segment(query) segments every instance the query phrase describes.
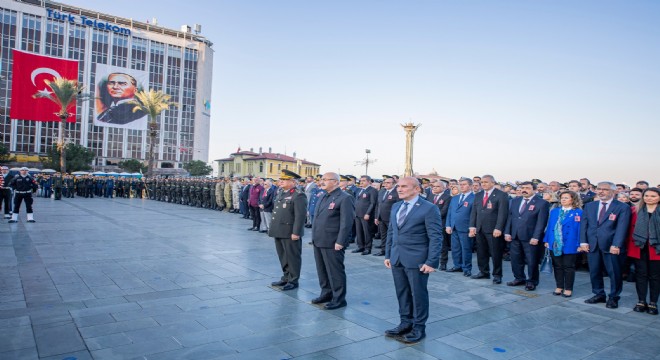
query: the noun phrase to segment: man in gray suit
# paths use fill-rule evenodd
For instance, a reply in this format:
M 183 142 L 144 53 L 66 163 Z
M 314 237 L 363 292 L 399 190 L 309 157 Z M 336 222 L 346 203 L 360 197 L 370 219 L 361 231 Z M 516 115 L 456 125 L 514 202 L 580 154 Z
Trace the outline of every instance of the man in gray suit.
M 282 290 L 291 290 L 297 288 L 300 275 L 301 267 L 302 239 L 306 215 L 307 201 L 304 194 L 296 189 L 296 179 L 300 179 L 299 175 L 288 170 L 284 170 L 280 178 L 282 191 L 278 195 L 274 203 L 270 227 L 268 231 L 268 235 L 274 238 L 277 253 L 281 266 L 283 274 L 280 280 L 271 284 L 274 286 L 282 286 Z
M 312 304 L 326 303 L 323 309 L 330 310 L 346 306 L 346 277 L 344 265 L 345 248 L 348 244 L 349 236 L 355 215 L 354 198 L 339 188 L 339 174 L 330 172 L 323 175 L 320 186 L 326 193 L 317 201 L 312 229 L 314 254 L 321 292 L 320 296 L 311 300 Z

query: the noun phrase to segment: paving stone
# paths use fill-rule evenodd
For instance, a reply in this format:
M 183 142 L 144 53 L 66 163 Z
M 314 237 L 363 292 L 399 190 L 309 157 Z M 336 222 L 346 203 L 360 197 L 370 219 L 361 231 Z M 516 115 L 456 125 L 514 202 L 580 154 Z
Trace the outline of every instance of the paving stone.
M 85 345 L 79 334 L 75 324 L 71 323 L 65 325 L 47 328 L 48 329 L 34 329 L 36 342 L 40 357 L 45 357 L 75 352 L 86 349 Z
M 287 342 L 278 345 L 276 346 L 285 352 L 295 357 L 298 356 L 320 351 L 351 343 L 353 342 L 350 339 L 334 333 L 326 334 L 311 336 Z
M 90 352 L 95 360 L 116 359 L 129 359 L 161 353 L 181 348 L 180 344 L 170 338 L 163 338 L 159 339 L 141 342 L 139 343 L 92 351 Z
M 0 352 L 3 352 L 28 348 L 36 346 L 33 334 L 32 327 L 28 325 L 29 326 L 18 326 L 0 329 Z

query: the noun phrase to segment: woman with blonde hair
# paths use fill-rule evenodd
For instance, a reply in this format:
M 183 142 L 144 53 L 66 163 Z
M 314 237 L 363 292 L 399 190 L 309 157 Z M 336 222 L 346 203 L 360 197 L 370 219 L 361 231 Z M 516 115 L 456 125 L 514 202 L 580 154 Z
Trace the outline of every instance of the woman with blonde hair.
M 553 294 L 557 296 L 571 297 L 575 278 L 575 266 L 580 243 L 580 230 L 582 213 L 580 196 L 576 192 L 570 191 L 562 191 L 559 196 L 561 207 L 554 208 L 550 213 L 544 239 L 544 246 L 550 250 L 556 283 L 556 288 Z

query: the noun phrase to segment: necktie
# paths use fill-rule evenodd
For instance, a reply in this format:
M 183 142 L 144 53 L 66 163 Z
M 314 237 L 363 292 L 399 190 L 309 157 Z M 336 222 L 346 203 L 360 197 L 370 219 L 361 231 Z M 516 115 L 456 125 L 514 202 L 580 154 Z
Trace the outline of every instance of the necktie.
M 437 204 L 439 199 L 440 195 L 435 195 L 434 200 L 434 204 Z
M 522 215 L 527 208 L 528 202 L 530 200 L 526 199 L 525 199 L 522 206 L 519 211 L 519 214 Z
M 459 201 L 459 204 L 462 204 L 464 200 L 465 194 L 461 194 Z
M 387 190 L 384 195 L 383 200 L 384 201 L 386 200 L 390 192 L 390 190 Z
M 400 211 L 399 214 L 397 221 L 397 225 L 400 227 L 401 227 L 405 219 L 407 214 L 409 202 L 404 202 L 403 206 Z
M 484 207 L 486 206 L 488 199 L 488 192 L 484 192 L 484 195 L 482 205 Z
M 602 203 L 602 204 L 598 219 L 598 224 L 600 224 L 605 220 L 607 208 L 607 203 Z

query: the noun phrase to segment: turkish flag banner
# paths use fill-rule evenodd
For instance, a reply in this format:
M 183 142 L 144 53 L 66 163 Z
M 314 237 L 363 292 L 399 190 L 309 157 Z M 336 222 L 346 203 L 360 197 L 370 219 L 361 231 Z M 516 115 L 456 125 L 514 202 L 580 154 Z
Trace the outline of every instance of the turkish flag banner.
M 47 91 L 52 96 L 52 91 L 43 80 L 53 81 L 55 78 L 78 79 L 78 61 L 39 55 L 14 49 L 13 54 L 12 83 L 12 90 L 10 118 L 14 119 L 40 121 L 59 121 L 57 114 L 61 109 L 49 98 L 35 98 L 32 96 L 40 92 L 44 95 Z M 76 107 L 73 103 L 68 111 L 71 115 L 66 122 L 76 123 Z

